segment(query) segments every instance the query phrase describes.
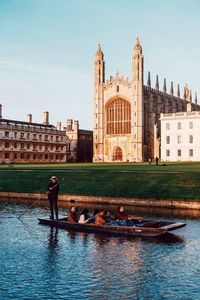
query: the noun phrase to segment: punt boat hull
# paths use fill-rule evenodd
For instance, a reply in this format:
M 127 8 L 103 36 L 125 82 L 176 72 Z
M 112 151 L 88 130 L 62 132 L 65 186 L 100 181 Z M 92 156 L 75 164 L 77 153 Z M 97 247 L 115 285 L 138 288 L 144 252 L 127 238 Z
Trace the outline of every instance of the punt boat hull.
M 137 226 L 112 226 L 110 225 L 98 226 L 94 224 L 72 224 L 63 219 L 57 220 L 41 219 L 37 219 L 39 220 L 39 224 L 66 229 L 75 231 L 80 232 L 96 233 L 100 233 L 107 234 L 115 236 L 134 237 L 153 237 L 160 236 L 166 233 L 167 231 L 166 229 L 162 228 L 141 227 Z

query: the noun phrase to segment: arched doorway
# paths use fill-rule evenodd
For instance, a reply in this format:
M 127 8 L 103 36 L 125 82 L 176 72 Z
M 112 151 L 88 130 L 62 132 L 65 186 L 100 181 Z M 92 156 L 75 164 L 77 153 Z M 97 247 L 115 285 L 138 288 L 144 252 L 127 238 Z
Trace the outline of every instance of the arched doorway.
M 117 147 L 114 154 L 114 160 L 121 161 L 122 159 L 122 149 L 119 147 Z

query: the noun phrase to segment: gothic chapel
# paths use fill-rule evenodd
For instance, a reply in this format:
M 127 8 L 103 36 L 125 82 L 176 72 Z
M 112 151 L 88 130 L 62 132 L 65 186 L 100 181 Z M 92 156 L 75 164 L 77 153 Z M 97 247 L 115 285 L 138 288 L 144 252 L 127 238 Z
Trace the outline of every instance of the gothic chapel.
M 144 85 L 143 78 L 143 60 L 142 49 L 138 37 L 133 51 L 132 66 L 132 79 L 125 78 L 117 73 L 115 77 L 110 76 L 110 80 L 105 81 L 105 68 L 104 55 L 99 44 L 95 57 L 94 70 L 94 118 L 93 141 L 93 162 L 112 162 L 117 161 L 128 162 L 140 162 L 160 156 L 160 113 L 172 113 L 186 111 L 187 103 L 191 103 L 192 110 L 199 110 L 199 105 L 197 105 L 197 96 L 195 96 L 195 103 L 192 103 L 192 95 L 187 86 L 184 89 L 184 95 L 182 99 L 180 96 L 180 89 L 178 84 L 176 97 L 174 94 L 173 82 L 171 82 L 170 94 L 167 93 L 166 80 L 164 79 L 163 91 L 159 91 L 159 86 L 158 75 L 156 78 L 156 85 L 154 90 L 151 86 L 150 72 L 148 75 L 148 80 L 147 85 Z

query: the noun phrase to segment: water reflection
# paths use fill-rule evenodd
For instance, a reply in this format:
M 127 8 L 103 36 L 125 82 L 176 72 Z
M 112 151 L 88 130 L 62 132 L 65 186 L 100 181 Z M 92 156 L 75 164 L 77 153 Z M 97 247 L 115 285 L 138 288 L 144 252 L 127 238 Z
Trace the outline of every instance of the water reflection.
M 125 243 L 128 241 L 132 243 L 144 242 L 148 243 L 167 244 L 173 244 L 177 243 L 182 244 L 184 245 L 186 242 L 184 238 L 184 237 L 171 233 L 168 232 L 160 236 L 150 237 L 127 237 L 113 236 L 110 234 L 99 233 L 95 233 L 77 232 L 73 230 L 67 230 L 67 236 L 70 240 L 72 242 L 76 240 L 77 238 L 82 244 L 87 243 L 89 236 L 92 236 L 95 241 L 95 243 L 99 245 L 100 247 L 110 243 L 110 241 L 116 240 L 115 241 L 115 243 L 117 243 L 120 245 Z M 58 229 L 62 231 L 64 230 L 62 229 Z
M 153 242 L 163 244 L 172 244 L 176 243 L 185 244 L 186 241 L 185 240 L 183 237 L 178 235 L 167 232 L 163 235 L 160 235 L 162 236 L 155 238 L 157 239 L 153 238 L 150 239 L 152 243 Z
M 56 247 L 57 247 L 58 243 L 58 228 L 52 227 L 50 228 L 49 241 L 49 245 L 50 249 L 52 249 Z
M 104 234 L 82 233 L 38 225 L 37 216 L 45 218 L 49 215 L 42 207 L 33 208 L 20 222 L 17 218 L 21 211 L 21 206 L 8 204 L 2 213 L 3 221 L 1 228 L 0 258 L 2 267 L 0 274 L 1 293 L 0 299 L 47 299 L 51 300 L 64 299 L 151 299 L 159 300 L 184 299 L 200 299 L 199 281 L 200 259 L 200 254 L 199 250 L 200 242 L 198 235 L 200 231 L 200 220 L 187 219 L 187 226 L 177 231 L 177 235 L 170 233 L 160 237 L 147 239 L 139 237 L 131 238 L 109 236 Z M 64 208 L 63 215 L 67 214 Z

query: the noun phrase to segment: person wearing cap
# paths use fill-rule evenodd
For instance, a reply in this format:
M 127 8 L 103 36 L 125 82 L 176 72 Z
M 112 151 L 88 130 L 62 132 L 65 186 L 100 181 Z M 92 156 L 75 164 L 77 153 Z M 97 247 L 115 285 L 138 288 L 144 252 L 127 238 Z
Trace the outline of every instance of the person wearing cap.
M 59 188 L 59 182 L 58 184 L 56 176 L 52 176 L 49 183 L 47 188 L 48 198 L 50 205 L 50 219 L 53 220 L 54 220 L 54 211 L 55 213 L 55 217 L 57 221 L 58 219 L 58 209 L 57 204 Z

